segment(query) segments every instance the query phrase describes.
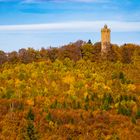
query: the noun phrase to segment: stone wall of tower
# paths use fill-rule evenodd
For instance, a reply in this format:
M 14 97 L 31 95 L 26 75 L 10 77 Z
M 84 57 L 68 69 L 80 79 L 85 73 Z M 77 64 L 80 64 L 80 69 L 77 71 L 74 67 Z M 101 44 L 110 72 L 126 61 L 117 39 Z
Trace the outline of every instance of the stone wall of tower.
M 108 29 L 107 25 L 105 25 L 104 28 L 101 29 L 101 52 L 104 53 L 108 53 L 111 49 L 111 45 L 110 40 L 111 42 L 110 36 L 110 32 L 111 32 L 109 28 Z

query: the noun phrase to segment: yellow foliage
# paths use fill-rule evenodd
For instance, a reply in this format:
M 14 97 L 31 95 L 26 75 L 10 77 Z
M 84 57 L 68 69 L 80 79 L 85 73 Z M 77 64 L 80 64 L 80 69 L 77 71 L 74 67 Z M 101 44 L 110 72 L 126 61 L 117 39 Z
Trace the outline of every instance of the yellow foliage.
M 49 126 L 52 130 L 53 129 L 57 127 L 57 123 L 53 122 L 54 121 L 49 121 Z
M 106 90 L 110 91 L 112 89 L 110 87 L 105 85 L 104 88 Z
M 51 85 L 53 88 L 57 86 L 56 85 L 55 81 L 52 81 Z
M 135 91 L 136 87 L 134 84 L 129 84 L 127 88 L 128 88 L 129 91 Z
M 86 98 L 88 94 L 88 92 L 85 92 L 84 94 L 84 98 Z
M 16 79 L 15 82 L 15 86 L 18 87 L 20 86 L 22 82 L 18 79 Z
M 70 75 L 66 75 L 63 79 L 63 82 L 67 84 L 73 84 L 75 81 L 75 77 Z
M 55 81 L 52 81 L 51 86 L 55 89 L 53 90 L 58 90 L 58 89 L 57 85 Z
M 105 140 L 112 140 L 112 136 L 111 135 L 107 135 L 105 138 Z
M 48 93 L 48 88 L 45 87 L 44 90 L 45 93 Z
M 45 98 L 44 104 L 46 108 L 47 107 L 51 104 L 51 102 L 49 98 Z
M 70 89 L 66 92 L 66 94 L 74 96 L 75 94 L 75 89 L 73 85 L 70 85 Z

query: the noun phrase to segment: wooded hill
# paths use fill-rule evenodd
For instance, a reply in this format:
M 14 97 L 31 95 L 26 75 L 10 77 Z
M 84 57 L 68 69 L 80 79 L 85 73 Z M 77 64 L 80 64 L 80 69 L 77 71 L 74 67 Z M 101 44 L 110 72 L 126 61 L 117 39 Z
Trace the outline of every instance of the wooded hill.
M 1 51 L 0 54 L 0 140 L 79 140 L 138 140 L 140 135 L 140 47 L 132 44 L 126 44 L 122 46 L 112 45 L 112 52 L 106 56 L 102 56 L 100 50 L 101 46 L 100 43 L 91 44 L 90 42 L 86 43 L 79 41 L 78 42 L 67 45 L 60 48 L 54 48 L 35 50 L 31 48 L 27 49 L 22 49 L 17 52 L 5 53 Z
M 63 60 L 66 58 L 69 58 L 74 61 L 77 61 L 81 59 L 88 60 L 92 61 L 93 62 L 101 61 L 105 59 L 105 60 L 109 60 L 115 62 L 119 61 L 125 63 L 131 63 L 135 58 L 140 56 L 140 47 L 139 45 L 131 44 L 125 44 L 121 46 L 120 46 L 113 44 L 111 45 L 112 49 L 112 51 L 104 56 L 106 57 L 101 56 L 101 44 L 100 42 L 93 44 L 90 41 L 86 43 L 86 42 L 79 40 L 79 41 L 57 48 L 51 47 L 47 49 L 43 48 L 42 48 L 39 50 L 35 50 L 32 48 L 25 49 L 21 49 L 17 52 L 15 51 L 8 53 L 6 53 L 2 51 L 0 51 L 0 64 L 2 64 L 6 62 L 15 63 L 19 62 L 24 63 L 29 63 L 34 61 L 51 60 L 53 63 L 56 59 Z

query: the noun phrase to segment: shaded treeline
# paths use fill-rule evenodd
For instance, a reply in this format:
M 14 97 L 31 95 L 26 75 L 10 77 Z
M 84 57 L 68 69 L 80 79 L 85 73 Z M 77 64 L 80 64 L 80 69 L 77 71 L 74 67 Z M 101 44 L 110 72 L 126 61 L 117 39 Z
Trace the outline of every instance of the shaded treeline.
M 87 43 L 81 40 L 78 41 L 58 48 L 51 47 L 46 49 L 44 48 L 39 49 L 41 50 L 36 50 L 32 48 L 25 49 L 25 48 L 20 49 L 18 52 L 14 51 L 7 53 L 3 52 L 5 51 L 0 51 L 0 64 L 2 64 L 6 62 L 11 63 L 18 63 L 16 62 L 25 63 L 30 63 L 34 61 L 51 60 L 53 63 L 56 59 L 63 60 L 66 58 L 70 58 L 72 60 L 77 61 L 81 59 L 93 61 L 92 62 L 98 61 L 102 61 L 104 58 L 108 60 L 116 62 L 119 61 L 125 63 L 129 63 L 133 62 L 133 60 L 140 56 L 140 47 L 139 45 L 131 44 L 125 44 L 121 46 L 115 45 L 117 44 L 112 44 L 112 51 L 104 56 L 101 55 L 101 43 L 99 42 L 93 44 L 90 42 Z

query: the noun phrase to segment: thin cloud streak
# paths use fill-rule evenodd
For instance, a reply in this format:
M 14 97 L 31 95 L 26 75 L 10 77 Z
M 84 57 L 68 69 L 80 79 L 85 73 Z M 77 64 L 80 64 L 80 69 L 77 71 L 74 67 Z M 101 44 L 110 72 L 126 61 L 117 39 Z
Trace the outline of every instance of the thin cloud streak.
M 89 3 L 93 2 L 98 3 L 105 3 L 109 1 L 110 0 L 24 0 L 21 2 L 26 3 L 35 3 L 48 2 L 80 2 Z
M 40 24 L 36 24 L 18 25 L 0 25 L 0 31 L 40 31 L 57 32 L 99 32 L 102 27 L 106 24 L 111 28 L 112 32 L 140 32 L 140 22 L 131 22 L 107 21 L 70 21 L 72 22 L 55 23 Z
M 50 2 L 80 2 L 89 3 L 93 2 L 98 3 L 105 3 L 111 1 L 109 0 L 0 0 L 0 2 L 14 2 L 27 3 L 37 3 Z

